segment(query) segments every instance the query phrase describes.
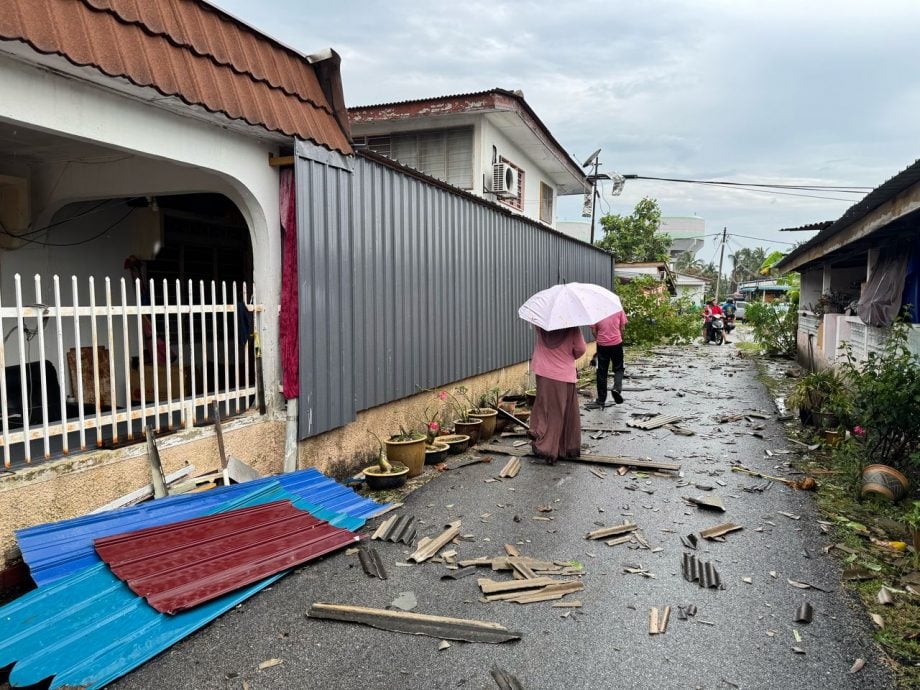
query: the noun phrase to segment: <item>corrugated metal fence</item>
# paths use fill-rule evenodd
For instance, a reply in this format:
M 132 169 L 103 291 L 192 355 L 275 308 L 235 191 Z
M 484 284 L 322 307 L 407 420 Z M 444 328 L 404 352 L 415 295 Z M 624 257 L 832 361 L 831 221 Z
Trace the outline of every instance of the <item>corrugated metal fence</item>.
M 531 294 L 561 281 L 611 284 L 613 265 L 610 255 L 459 193 L 366 157 L 349 158 L 299 141 L 296 159 L 300 285 L 300 433 L 301 439 L 346 424 L 361 410 L 528 359 L 532 351 L 533 331 L 517 317 L 517 309 Z

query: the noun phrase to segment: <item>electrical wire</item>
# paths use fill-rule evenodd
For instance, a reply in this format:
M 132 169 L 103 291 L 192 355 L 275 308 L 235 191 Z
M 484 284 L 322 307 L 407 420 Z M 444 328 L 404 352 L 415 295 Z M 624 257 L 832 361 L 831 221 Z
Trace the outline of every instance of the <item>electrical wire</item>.
M 121 202 L 121 200 L 105 199 L 90 208 L 80 213 L 70 217 L 47 225 L 36 229 L 28 230 L 20 234 L 14 233 L 0 225 L 0 232 L 16 239 L 26 239 L 31 235 L 37 234 L 66 223 L 93 213 L 99 210 L 104 206 L 110 204 L 114 205 Z
M 122 222 L 137 209 L 132 207 L 123 215 L 100 232 L 93 236 L 76 242 L 54 243 L 31 239 L 27 237 L 19 237 L 19 239 L 23 239 L 25 242 L 48 247 L 70 247 L 77 246 L 88 243 L 100 238 Z
M 639 179 L 710 185 L 771 188 L 776 189 L 790 189 L 808 191 L 834 191 L 846 193 L 861 194 L 871 191 L 873 187 L 822 185 L 795 185 L 771 183 L 738 182 L 732 181 L 708 180 L 699 180 L 679 178 L 670 178 L 634 175 L 627 175 L 625 179 Z

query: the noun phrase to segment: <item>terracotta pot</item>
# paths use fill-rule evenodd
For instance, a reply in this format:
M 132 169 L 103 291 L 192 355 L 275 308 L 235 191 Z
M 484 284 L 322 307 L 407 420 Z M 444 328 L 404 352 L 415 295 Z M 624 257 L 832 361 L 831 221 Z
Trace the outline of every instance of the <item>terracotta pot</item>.
M 824 441 L 830 446 L 837 446 L 840 442 L 843 436 L 841 432 L 836 430 L 828 429 L 823 430 Z
M 417 440 L 403 441 L 397 441 L 389 440 L 385 441 L 387 459 L 392 463 L 400 463 L 409 469 L 408 477 L 415 477 L 422 473 L 425 462 L 425 452 L 426 438 L 423 436 Z
M 426 445 L 425 456 L 425 465 L 432 465 L 440 463 L 445 460 L 450 448 L 447 444 L 435 441 L 434 443 Z
M 365 481 L 371 490 L 381 490 L 397 488 L 405 484 L 410 471 L 408 467 L 404 467 L 400 468 L 394 464 L 394 472 L 383 473 L 377 464 L 367 467 L 363 470 L 365 477 Z
M 897 470 L 886 465 L 874 464 L 864 468 L 862 474 L 862 488 L 861 493 L 865 495 L 874 493 L 884 496 L 893 502 L 897 502 L 906 495 L 909 484 L 908 479 Z
M 497 411 L 491 408 L 477 408 L 469 411 L 470 417 L 483 420 L 479 430 L 479 441 L 484 442 L 490 440 L 494 433 L 496 428 L 497 416 Z
M 440 438 L 440 442 L 448 446 L 450 455 L 460 454 L 469 448 L 471 439 L 468 435 L 455 434 L 446 436 Z
M 469 422 L 463 422 L 459 420 L 454 420 L 454 426 L 456 434 L 467 435 L 470 437 L 470 445 L 475 445 L 479 439 L 479 431 L 482 423 L 482 419 L 470 418 Z
M 833 414 L 824 412 L 812 411 L 812 416 L 816 426 L 822 429 L 836 429 L 839 425 L 839 418 Z

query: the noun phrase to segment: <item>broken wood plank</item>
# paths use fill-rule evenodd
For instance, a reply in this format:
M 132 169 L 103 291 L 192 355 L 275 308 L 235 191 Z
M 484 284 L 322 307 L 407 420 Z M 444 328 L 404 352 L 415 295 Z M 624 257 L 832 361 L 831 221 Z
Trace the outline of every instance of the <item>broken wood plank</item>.
M 664 634 L 666 631 L 670 613 L 671 609 L 670 606 L 665 606 L 662 610 L 660 614 L 658 624 L 659 634 Z
M 511 631 L 499 624 L 490 622 L 370 608 L 358 606 L 321 603 L 314 603 L 307 612 L 306 617 L 356 623 L 394 632 L 429 636 L 439 639 L 443 639 L 496 644 L 521 639 L 522 633 Z
M 224 471 L 228 466 L 228 459 L 225 450 L 221 421 L 218 403 L 216 399 L 212 401 L 211 407 L 218 447 L 218 451 L 221 465 L 220 466 Z
M 459 561 L 457 565 L 462 568 L 467 567 L 488 567 L 493 565 L 493 558 L 489 557 L 480 557 L 482 558 L 468 559 Z
M 593 540 L 606 538 L 616 536 L 635 531 L 639 527 L 634 523 L 626 523 L 621 525 L 617 525 L 612 527 L 598 529 L 586 534 L 584 538 Z
M 166 482 L 163 469 L 155 440 L 153 426 L 149 423 L 145 429 L 147 444 L 147 451 L 148 459 L 151 475 L 151 483 L 153 487 L 153 494 L 155 499 L 167 496 Z
M 609 546 L 614 546 L 629 542 L 633 540 L 633 535 L 627 534 L 628 535 L 621 536 L 614 539 L 609 540 L 604 543 Z
M 630 421 L 626 422 L 627 426 L 644 430 L 653 430 L 666 425 L 678 423 L 683 420 L 683 416 L 665 415 L 658 415 L 644 421 Z
M 506 464 L 499 473 L 499 476 L 503 478 L 514 478 L 520 470 L 521 466 L 521 460 L 516 457 L 512 457 Z
M 623 456 L 611 456 L 588 454 L 583 454 L 579 457 L 575 458 L 559 458 L 567 462 L 580 462 L 584 463 L 597 464 L 645 469 L 651 469 L 673 471 L 678 471 L 682 468 L 680 464 L 660 462 L 657 461 L 645 460 Z
M 701 538 L 712 539 L 719 537 L 731 532 L 743 529 L 743 526 L 728 522 L 730 523 L 725 523 L 700 531 L 699 534 Z
M 521 557 L 521 554 L 517 547 L 511 544 L 505 544 L 504 548 L 508 556 L 514 558 Z
M 649 635 L 657 635 L 659 632 L 659 621 L 658 617 L 659 613 L 658 609 L 655 607 L 651 607 L 649 614 Z
M 420 563 L 431 558 L 444 546 L 458 536 L 460 531 L 461 521 L 457 520 L 448 524 L 443 532 L 436 538 L 427 538 L 419 542 L 417 550 L 409 556 L 407 560 Z
M 522 590 L 533 589 L 561 582 L 563 581 L 548 577 L 540 577 L 531 579 L 506 581 L 498 581 L 487 578 L 480 578 L 477 583 L 483 593 L 487 595 L 508 592 L 512 592 Z
M 544 561 L 528 557 L 524 557 L 512 559 L 511 557 L 497 557 L 491 559 L 490 563 L 492 570 L 496 571 L 513 570 L 512 560 L 516 560 L 523 563 L 535 571 L 546 571 L 559 572 L 562 567 L 553 562 Z
M 582 582 L 576 581 L 570 581 L 547 586 L 533 592 L 526 592 L 512 598 L 504 599 L 513 603 L 526 604 L 552 600 L 558 600 L 569 594 L 583 590 L 584 586 Z
M 605 479 L 607 475 L 602 471 L 594 468 L 589 468 L 589 471 L 596 476 L 601 479 Z
M 243 461 L 233 456 L 229 456 L 226 467 L 230 479 L 237 483 L 242 483 L 262 478 L 262 474 Z

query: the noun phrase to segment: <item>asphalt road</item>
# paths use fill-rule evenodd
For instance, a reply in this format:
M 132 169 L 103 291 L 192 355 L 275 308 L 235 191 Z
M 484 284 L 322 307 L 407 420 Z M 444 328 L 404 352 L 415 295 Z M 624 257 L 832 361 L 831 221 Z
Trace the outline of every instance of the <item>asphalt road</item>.
M 622 427 L 636 411 L 682 415 L 695 436 L 685 437 L 664 429 L 584 439 L 591 453 L 628 455 L 682 463 L 683 477 L 620 475 L 610 469 L 601 480 L 585 464 L 561 463 L 553 467 L 527 460 L 516 478 L 493 482 L 506 458 L 446 472 L 410 496 L 401 510 L 425 522 L 421 534 L 436 535 L 448 521 L 462 519 L 461 533 L 473 537 L 454 546 L 462 559 L 503 554 L 503 544 L 515 544 L 524 555 L 551 560 L 576 560 L 584 564 L 584 591 L 566 597 L 582 601 L 582 609 L 552 608 L 553 601 L 526 605 L 481 601 L 475 577 L 443 582 L 444 564 L 402 565 L 412 549 L 400 544 L 374 542 L 390 574 L 386 581 L 367 578 L 354 555 L 341 553 L 298 570 L 115 684 L 116 688 L 496 688 L 488 672 L 494 665 L 516 676 L 525 688 L 880 688 L 892 686 L 890 676 L 871 638 L 867 617 L 840 587 L 840 566 L 822 551 L 831 538 L 821 532 L 812 495 L 777 484 L 759 494 L 742 490 L 763 481 L 729 471 L 732 460 L 767 473 L 788 473 L 788 455 L 765 453 L 795 449 L 785 441 L 773 402 L 757 379 L 754 363 L 738 358 L 733 346 L 662 348 L 659 354 L 629 368 L 624 405 L 583 413 L 583 427 Z M 523 640 L 499 645 L 456 643 L 440 652 L 437 639 L 386 632 L 354 624 L 307 619 L 304 613 L 314 601 L 384 608 L 403 591 L 416 594 L 417 612 L 498 622 L 523 634 Z M 725 589 L 705 589 L 681 577 L 682 536 L 729 520 L 745 527 L 719 542 L 701 542 L 695 555 L 716 565 Z M 585 532 L 627 519 L 637 522 L 651 549 L 586 541 Z M 688 506 L 682 496 L 721 496 L 728 512 L 714 513 Z M 665 635 L 648 634 L 649 608 L 673 607 Z M 718 424 L 714 416 L 758 410 L 771 417 Z M 806 600 L 815 607 L 811 624 L 794 623 L 796 608 Z M 692 603 L 699 608 L 694 619 L 678 620 L 676 607 Z M 622 572 L 629 563 L 644 566 L 654 578 Z M 815 584 L 831 592 L 795 588 L 787 579 Z M 847 673 L 858 657 L 867 661 L 860 673 Z M 260 671 L 258 665 L 271 658 L 283 662 Z M 712 485 L 712 491 L 696 489 L 698 483 Z

